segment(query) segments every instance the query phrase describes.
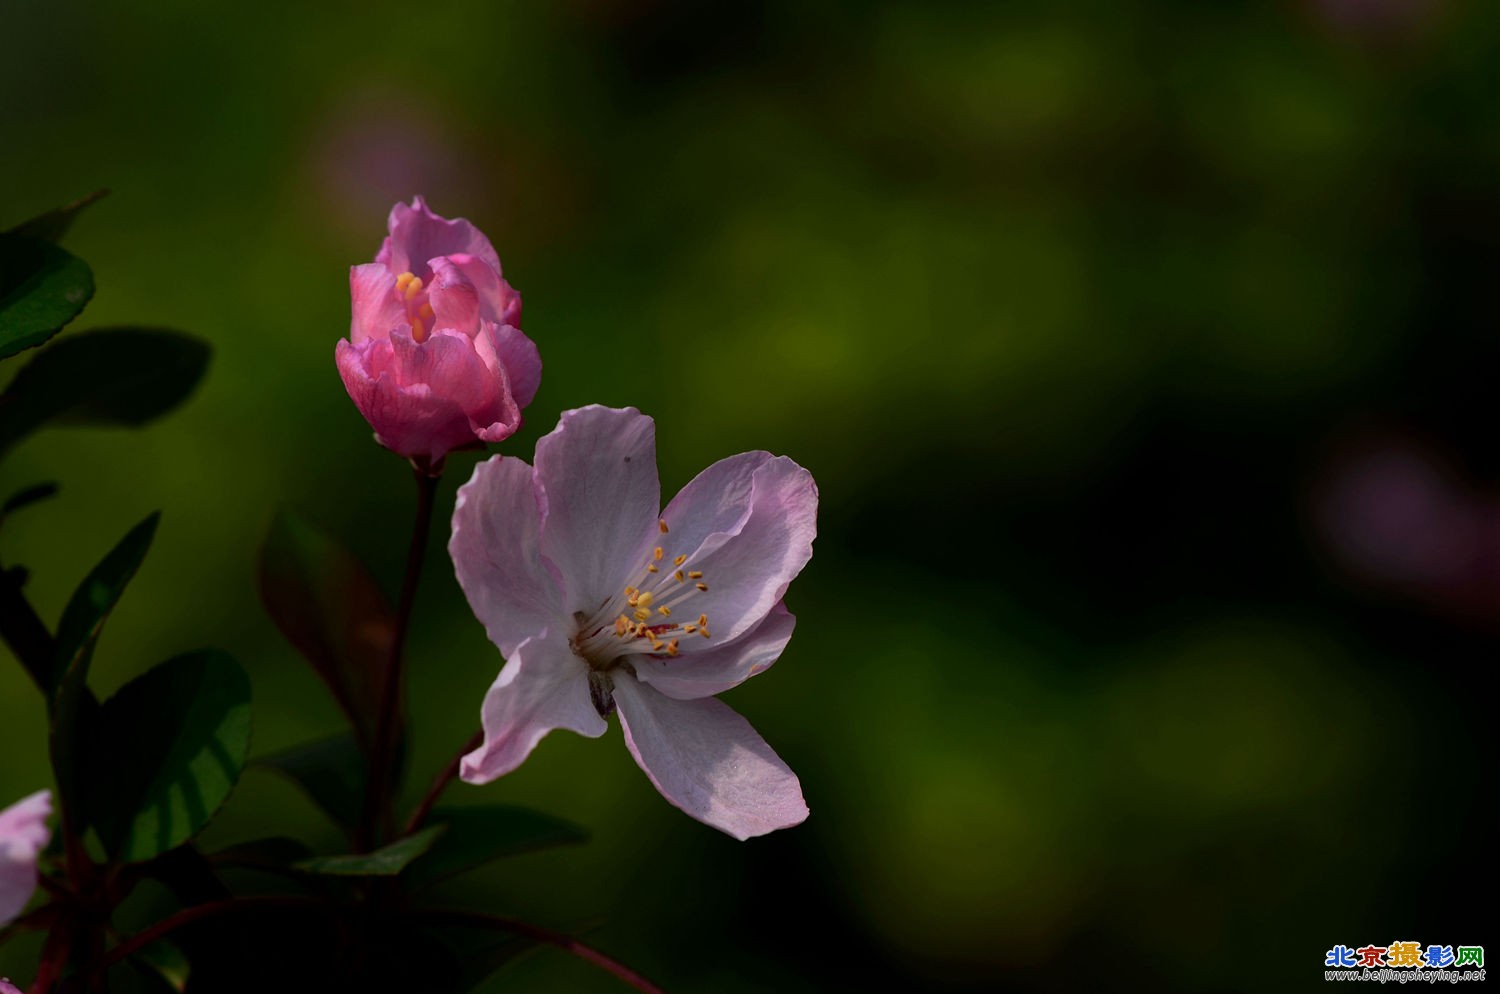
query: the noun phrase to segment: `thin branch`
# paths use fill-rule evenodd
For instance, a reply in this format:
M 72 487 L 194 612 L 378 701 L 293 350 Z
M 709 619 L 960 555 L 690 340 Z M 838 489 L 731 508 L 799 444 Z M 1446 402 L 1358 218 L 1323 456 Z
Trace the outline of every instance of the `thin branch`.
M 262 895 L 222 899 L 189 907 L 156 923 L 110 949 L 91 969 L 105 970 L 179 929 L 197 922 L 237 912 L 267 909 L 308 909 L 327 906 L 325 902 L 317 898 L 286 895 Z
M 556 947 L 613 975 L 630 986 L 647 994 L 666 994 L 663 990 L 637 973 L 570 935 L 515 919 L 460 909 L 414 911 L 415 917 L 431 922 L 464 925 L 477 928 L 514 932 Z
M 412 834 L 421 826 L 449 784 L 457 777 L 463 757 L 481 745 L 484 740 L 484 730 L 479 730 L 465 743 L 442 770 L 436 775 L 423 799 L 412 813 L 402 832 L 403 836 Z
M 404 647 L 426 551 L 438 478 L 414 466 L 413 474 L 418 490 L 417 507 L 398 607 L 391 656 L 385 672 L 375 741 L 358 842 L 361 849 L 372 848 L 379 833 L 378 823 L 391 819 L 389 808 L 393 787 L 396 747 L 399 731 L 404 675 Z

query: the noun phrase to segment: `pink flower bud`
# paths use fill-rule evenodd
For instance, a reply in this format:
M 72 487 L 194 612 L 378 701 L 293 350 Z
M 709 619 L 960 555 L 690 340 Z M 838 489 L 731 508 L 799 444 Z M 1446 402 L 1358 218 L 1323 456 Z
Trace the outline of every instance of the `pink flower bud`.
M 541 362 L 535 345 L 520 330 L 521 296 L 502 277 L 499 259 L 486 237 L 465 219 L 448 220 L 431 212 L 420 196 L 409 205 L 395 204 L 388 220 L 389 233 L 374 262 L 350 268 L 352 319 L 349 339 L 337 342 L 336 363 L 353 402 L 373 427 L 378 443 L 412 460 L 421 469 L 436 470 L 448 452 L 461 447 L 506 439 L 521 426 L 521 409 L 533 399 L 540 380 Z

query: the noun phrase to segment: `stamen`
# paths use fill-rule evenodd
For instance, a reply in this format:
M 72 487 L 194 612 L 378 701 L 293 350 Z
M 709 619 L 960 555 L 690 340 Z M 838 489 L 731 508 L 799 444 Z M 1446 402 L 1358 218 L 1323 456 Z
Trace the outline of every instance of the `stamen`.
M 641 608 L 637 608 L 633 613 L 634 618 L 639 622 L 646 622 L 651 616 L 651 611 Z
M 667 643 L 667 654 L 674 657 L 679 654 L 679 639 L 673 638 Z
M 421 291 L 423 284 L 420 278 L 413 276 L 404 288 L 404 295 L 407 300 L 414 299 Z
M 664 557 L 664 551 L 663 547 L 659 546 L 653 550 L 653 560 L 660 562 Z
M 707 584 L 702 582 L 698 582 L 700 583 L 695 584 L 697 590 L 701 592 L 707 592 L 709 588 Z
M 703 571 L 689 571 L 688 576 L 693 579 L 697 580 L 703 577 Z
M 416 278 L 414 274 L 410 272 L 403 272 L 396 277 L 396 288 L 399 293 L 404 294 L 409 284 Z
M 697 624 L 700 627 L 705 627 L 707 624 L 707 619 L 706 614 L 700 614 Z
M 653 594 L 649 591 L 642 591 L 637 596 L 637 604 L 643 608 L 649 608 L 655 599 Z
M 686 561 L 687 557 L 684 553 L 674 558 L 674 566 L 681 567 Z
M 711 634 L 708 628 L 703 627 L 699 629 L 699 633 L 703 638 L 707 639 L 711 637 Z
M 662 606 L 657 609 L 659 614 L 665 617 L 670 617 L 671 613 L 671 608 L 668 606 Z
M 648 564 L 647 569 L 648 573 L 659 573 L 660 571 L 658 567 L 654 564 Z
M 659 529 L 661 534 L 668 534 L 669 530 L 667 523 L 663 520 L 659 520 Z
M 430 304 L 424 303 L 418 311 L 419 316 L 425 320 L 432 320 L 435 314 L 434 310 Z
M 427 337 L 427 330 L 420 316 L 411 318 L 411 328 L 414 341 L 420 343 L 425 341 Z
M 690 623 L 682 626 L 684 632 L 688 634 L 693 634 L 698 630 L 698 626 Z

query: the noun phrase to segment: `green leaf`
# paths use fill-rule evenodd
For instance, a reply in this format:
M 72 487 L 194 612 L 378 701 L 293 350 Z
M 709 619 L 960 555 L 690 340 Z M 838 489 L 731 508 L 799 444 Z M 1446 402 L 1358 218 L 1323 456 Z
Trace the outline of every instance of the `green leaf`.
M 443 826 L 432 826 L 367 854 L 354 854 L 314 858 L 298 862 L 294 868 L 313 874 L 344 876 L 396 876 L 414 860 L 429 850 L 433 843 L 444 830 Z
M 168 330 L 124 327 L 96 330 L 66 337 L 39 354 L 19 372 L 0 397 L 0 455 L 29 434 L 44 426 L 95 425 L 138 427 L 171 410 L 187 397 L 205 373 L 210 353 L 208 346 L 198 339 Z
M 49 681 L 50 749 L 61 805 L 65 811 L 77 811 L 78 787 L 76 780 L 79 750 L 76 731 L 82 715 L 91 719 L 84 726 L 91 726 L 96 704 L 87 690 L 87 673 L 95 645 L 105 622 L 141 564 L 151 544 L 160 516 L 155 512 L 134 527 L 89 574 L 74 593 L 64 611 L 57 633 L 57 654 Z
M 249 869 L 280 871 L 312 856 L 312 851 L 301 841 L 286 836 L 273 836 L 236 844 L 208 855 L 207 859 L 215 866 Z
M 109 189 L 100 189 L 82 198 L 64 206 L 50 210 L 13 227 L 6 233 L 56 243 L 66 234 L 78 212 L 110 193 Z
M 435 882 L 501 858 L 561 845 L 575 845 L 588 841 L 590 832 L 577 824 L 523 807 L 496 805 L 436 809 L 428 819 L 431 824 L 445 826 L 447 830 L 428 854 L 412 867 L 409 879 L 417 885 Z
M 331 738 L 291 748 L 257 759 L 256 764 L 278 773 L 295 783 L 338 825 L 347 831 L 357 825 L 362 815 L 366 777 L 365 758 L 351 734 L 343 733 Z
M 44 342 L 78 315 L 94 294 L 93 274 L 83 261 L 49 242 L 10 234 L 0 234 L 0 359 Z
M 158 940 L 135 953 L 131 960 L 150 976 L 164 984 L 167 989 L 181 993 L 186 991 L 190 973 L 190 962 L 181 949 L 166 940 Z
M 148 860 L 189 840 L 208 823 L 233 790 L 248 758 L 251 734 L 251 682 L 235 659 L 215 650 L 201 650 L 176 657 L 133 680 L 102 706 L 95 731 L 90 804 L 92 822 L 107 851 L 128 863 Z
M 260 559 L 259 584 L 264 606 L 283 634 L 313 666 L 350 720 L 360 743 L 368 750 L 373 742 L 380 705 L 383 676 L 390 662 L 396 626 L 390 603 L 362 563 L 348 550 L 301 517 L 283 509 L 275 517 Z
M 58 485 L 54 482 L 46 482 L 27 487 L 15 493 L 0 506 L 0 519 L 22 508 L 49 498 L 55 495 L 58 491 Z

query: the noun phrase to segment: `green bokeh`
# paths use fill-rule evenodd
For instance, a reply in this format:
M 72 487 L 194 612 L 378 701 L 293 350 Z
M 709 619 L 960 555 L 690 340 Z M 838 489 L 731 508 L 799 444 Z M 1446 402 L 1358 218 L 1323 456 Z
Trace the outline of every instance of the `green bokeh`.
M 28 591 L 49 623 L 102 552 L 153 508 L 164 511 L 156 546 L 107 627 L 93 671 L 101 695 L 179 651 L 217 645 L 244 661 L 255 686 L 256 755 L 339 730 L 339 711 L 259 609 L 252 565 L 276 507 L 289 503 L 346 541 L 394 589 L 414 497 L 402 462 L 374 445 L 333 370 L 333 346 L 348 324 L 347 267 L 374 255 L 390 203 L 423 192 L 438 213 L 471 217 L 496 244 L 547 368 L 526 428 L 499 451 L 525 456 L 562 410 L 591 402 L 636 406 L 657 418 L 664 492 L 717 458 L 753 447 L 791 455 L 817 477 L 822 498 L 817 556 L 788 594 L 799 632 L 773 672 L 727 695 L 801 775 L 813 815 L 804 827 L 741 846 L 685 818 L 658 797 L 612 732 L 599 742 L 557 733 L 513 776 L 454 798 L 534 805 L 592 829 L 590 845 L 516 858 L 454 886 L 454 899 L 558 925 L 603 920 L 592 941 L 675 991 L 1102 989 L 1122 981 L 1185 990 L 1311 986 L 1332 943 L 1470 941 L 1482 879 L 1442 876 L 1476 858 L 1493 822 L 1481 768 L 1482 714 L 1464 692 L 1468 662 L 1495 660 L 1494 625 L 1361 585 L 1329 564 L 1309 519 L 1322 469 L 1348 427 L 1371 419 L 1421 433 L 1478 479 L 1500 477 L 1488 388 L 1497 357 L 1487 280 L 1500 258 L 1500 24 L 1490 4 L 1391 0 L 1363 21 L 1333 15 L 1351 3 L 825 4 L 770 0 L 725 9 L 663 0 L 239 6 L 19 1 L 7 10 L 0 48 L 0 226 L 108 185 L 65 242 L 94 269 L 98 292 L 78 327 L 125 323 L 183 328 L 213 343 L 209 378 L 188 405 L 148 432 L 56 431 L 35 436 L 0 465 L 0 491 L 57 479 L 63 492 L 4 525 L 0 561 L 32 567 Z M 428 561 L 409 650 L 419 781 L 466 738 L 501 661 L 464 602 L 439 541 Z M 48 783 L 43 719 L 33 689 L 6 655 L 0 664 L 0 804 Z M 207 833 L 214 844 L 285 831 L 331 846 L 336 834 L 290 785 L 253 771 Z M 615 990 L 615 981 L 543 952 L 508 973 L 509 990 Z M 37 949 L 21 941 L 0 954 L 0 973 L 30 977 Z M 439 499 L 441 521 L 477 455 L 453 457 Z

